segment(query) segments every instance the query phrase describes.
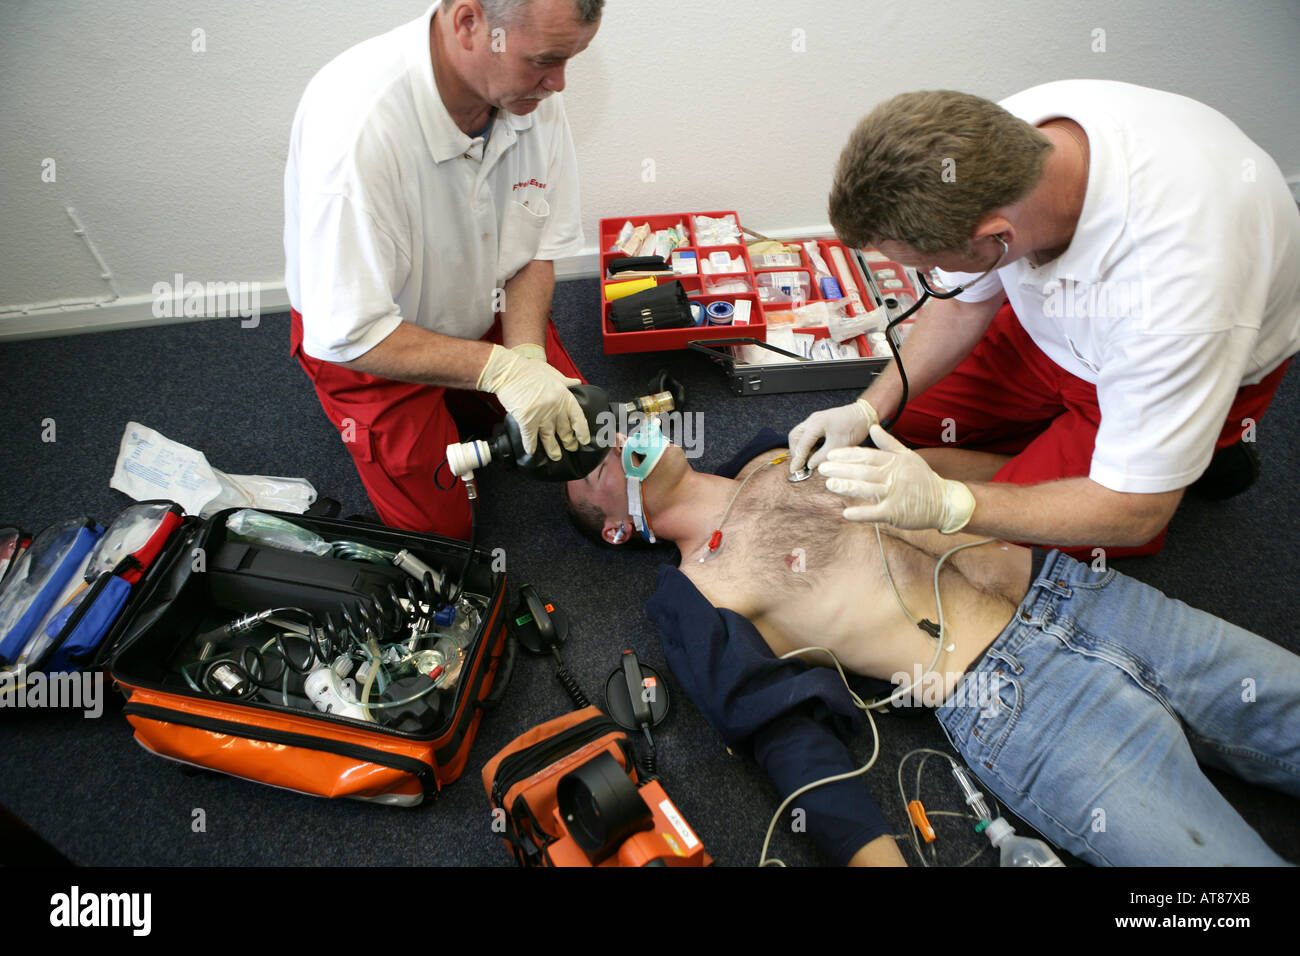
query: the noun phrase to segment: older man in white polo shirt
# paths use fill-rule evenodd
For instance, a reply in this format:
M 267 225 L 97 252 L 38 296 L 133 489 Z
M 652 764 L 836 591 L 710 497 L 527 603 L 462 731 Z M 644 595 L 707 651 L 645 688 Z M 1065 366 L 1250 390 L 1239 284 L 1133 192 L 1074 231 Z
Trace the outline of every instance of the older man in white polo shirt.
M 897 411 L 904 390 L 892 364 L 856 403 L 816 413 L 791 432 L 792 469 L 810 458 L 849 500 L 845 517 L 1054 545 L 1083 558 L 1102 545 L 1110 556 L 1155 553 L 1185 489 L 1249 440 L 1300 342 L 1300 214 L 1275 162 L 1222 114 L 1186 97 L 1122 83 L 1071 79 L 1029 89 L 998 104 L 951 91 L 905 94 L 877 108 L 857 127 L 841 158 L 829 205 L 838 234 L 853 245 L 873 245 L 903 265 L 946 270 L 948 287 L 970 282 L 956 298 L 926 304 L 901 352 L 911 397 L 889 435 L 876 426 Z M 871 434 L 879 449 L 850 448 Z M 896 437 L 927 450 L 911 452 Z
M 552 458 L 590 439 L 584 417 L 567 388 L 582 379 L 549 320 L 556 259 L 577 253 L 583 241 L 574 147 L 560 97 L 568 61 L 587 47 L 598 29 L 603 0 L 442 0 L 417 20 L 349 49 L 323 68 L 309 84 L 295 116 L 285 177 L 287 284 L 293 311 L 293 349 L 351 454 L 378 516 L 389 525 L 465 538 L 471 518 L 465 492 L 446 471 L 434 482 L 447 444 L 460 440 L 456 417 L 472 428 L 505 409 L 519 421 L 530 449 L 538 441 Z

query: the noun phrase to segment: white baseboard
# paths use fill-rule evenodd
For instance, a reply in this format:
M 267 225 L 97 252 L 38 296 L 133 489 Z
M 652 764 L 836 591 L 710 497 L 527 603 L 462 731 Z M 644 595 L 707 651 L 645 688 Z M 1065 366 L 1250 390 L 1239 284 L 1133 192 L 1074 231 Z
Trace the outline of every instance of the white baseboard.
M 66 308 L 35 309 L 27 314 L 18 313 L 0 317 L 0 342 L 205 321 L 213 321 L 213 317 L 158 317 L 154 315 L 156 296 L 150 295 L 123 297 L 102 306 L 89 305 Z M 285 286 L 281 284 L 259 285 L 260 313 L 267 314 L 288 310 L 290 304 Z M 231 317 L 225 321 L 252 321 Z

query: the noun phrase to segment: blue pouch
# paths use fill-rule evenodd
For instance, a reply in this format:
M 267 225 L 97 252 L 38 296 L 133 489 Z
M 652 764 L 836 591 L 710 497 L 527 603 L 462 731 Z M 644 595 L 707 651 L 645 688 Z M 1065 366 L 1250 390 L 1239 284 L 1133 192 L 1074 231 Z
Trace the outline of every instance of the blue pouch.
M 78 607 L 69 609 L 68 615 L 61 614 L 51 621 L 45 632 L 54 640 L 72 622 L 72 630 L 58 645 L 53 654 L 45 661 L 39 663 L 39 669 L 49 674 L 80 670 L 90 661 L 102 640 L 126 603 L 132 589 L 131 583 L 116 575 L 105 572 Z M 73 620 L 85 608 L 81 616 Z
M 17 661 L 58 599 L 86 559 L 103 532 L 102 527 L 83 517 L 52 525 L 40 534 L 10 573 L 0 594 L 0 664 L 11 664 Z
M 129 505 L 98 539 L 83 567 L 86 586 L 45 622 L 38 633 L 27 643 L 24 663 L 29 671 L 59 673 L 95 667 L 97 653 L 129 602 L 136 585 L 158 558 L 174 532 L 183 523 L 180 506 L 168 501 L 151 501 Z

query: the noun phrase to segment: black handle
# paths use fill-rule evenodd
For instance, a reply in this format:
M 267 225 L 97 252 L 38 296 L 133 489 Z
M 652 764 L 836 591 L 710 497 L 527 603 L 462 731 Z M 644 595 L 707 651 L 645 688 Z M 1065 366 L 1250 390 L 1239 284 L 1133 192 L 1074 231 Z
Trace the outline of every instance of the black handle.
M 555 627 L 543 600 L 536 593 L 531 585 L 526 584 L 521 587 L 521 594 L 524 598 L 528 606 L 529 612 L 537 626 L 543 647 L 553 646 L 558 642 Z
M 730 366 L 734 364 L 734 359 L 730 354 L 711 347 L 716 346 L 747 344 L 759 346 L 801 362 L 812 362 L 812 360 L 772 345 L 764 341 L 751 337 L 701 340 L 692 340 L 686 344 L 689 348 L 701 353 L 713 360 Z
M 623 652 L 622 667 L 631 706 L 633 718 L 638 726 L 651 723 L 653 719 L 650 706 L 643 694 L 645 690 L 644 684 L 645 680 L 635 653 L 631 649 Z

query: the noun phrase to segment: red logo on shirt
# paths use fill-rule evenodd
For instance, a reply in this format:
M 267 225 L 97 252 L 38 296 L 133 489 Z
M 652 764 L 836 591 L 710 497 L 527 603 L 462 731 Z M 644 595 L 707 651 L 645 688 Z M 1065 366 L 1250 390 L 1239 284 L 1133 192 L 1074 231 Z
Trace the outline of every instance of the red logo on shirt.
M 545 189 L 547 184 L 539 181 L 534 178 L 527 181 L 515 183 L 512 190 L 517 190 L 521 188 L 525 188 L 531 186 L 535 186 L 541 189 Z

